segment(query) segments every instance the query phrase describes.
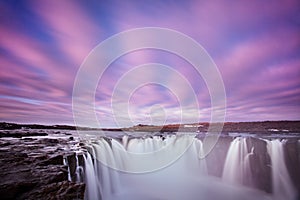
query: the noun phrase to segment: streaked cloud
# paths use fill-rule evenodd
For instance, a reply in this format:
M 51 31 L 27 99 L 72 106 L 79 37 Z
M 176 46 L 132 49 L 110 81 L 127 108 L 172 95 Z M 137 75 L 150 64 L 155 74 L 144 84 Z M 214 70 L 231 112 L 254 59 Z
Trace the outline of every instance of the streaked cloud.
M 227 97 L 227 121 L 300 120 L 300 102 L 300 2 L 295 0 L 281 1 L 225 1 L 221 0 L 209 1 L 152 1 L 147 3 L 139 1 L 112 1 L 104 3 L 100 1 L 43 1 L 0 1 L 0 109 L 0 120 L 17 122 L 61 124 L 65 123 L 72 124 L 72 93 L 74 80 L 78 69 L 87 55 L 97 44 L 116 33 L 132 28 L 155 26 L 173 29 L 184 33 L 196 40 L 206 49 L 216 63 L 222 75 L 225 85 Z M 123 56 L 110 65 L 100 80 L 95 96 L 97 114 L 102 126 L 116 126 L 115 115 L 127 123 L 150 123 L 163 119 L 170 123 L 180 121 L 181 108 L 189 119 L 193 119 L 197 108 L 201 114 L 199 120 L 206 121 L 210 120 L 210 98 L 205 82 L 192 66 L 181 58 L 166 52 L 148 49 L 129 53 Z M 183 86 L 178 84 L 178 78 L 174 73 L 163 75 L 156 71 L 148 71 L 147 78 L 157 80 L 160 76 L 168 84 L 169 88 L 151 84 L 143 86 L 131 93 L 126 90 L 120 91 L 115 112 L 112 112 L 112 95 L 117 84 L 123 75 L 137 66 L 147 63 L 160 63 L 171 67 L 189 81 L 196 95 L 199 108 L 187 102 L 191 98 Z M 179 102 L 174 91 L 170 90 L 171 85 L 181 95 L 186 97 L 186 102 Z M 137 73 L 136 81 L 146 79 Z M 125 41 L 122 45 L 132 41 Z M 180 103 L 185 106 L 180 108 Z

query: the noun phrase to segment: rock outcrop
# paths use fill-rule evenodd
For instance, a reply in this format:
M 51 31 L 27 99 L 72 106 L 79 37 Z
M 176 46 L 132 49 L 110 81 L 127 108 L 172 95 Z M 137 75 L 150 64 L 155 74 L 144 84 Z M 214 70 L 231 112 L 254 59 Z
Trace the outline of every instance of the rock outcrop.
M 68 145 L 67 140 L 61 139 L 37 139 L 28 138 L 24 139 L 0 140 L 0 195 L 1 199 L 58 199 L 83 199 L 84 197 L 85 184 L 80 182 L 79 183 L 68 181 L 68 167 L 64 165 L 63 158 L 67 152 L 64 147 Z

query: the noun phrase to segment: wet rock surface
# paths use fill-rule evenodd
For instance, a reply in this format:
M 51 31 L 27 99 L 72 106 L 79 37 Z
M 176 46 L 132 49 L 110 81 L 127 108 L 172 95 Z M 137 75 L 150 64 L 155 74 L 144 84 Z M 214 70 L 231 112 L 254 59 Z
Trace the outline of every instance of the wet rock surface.
M 11 131 L 7 130 L 1 130 L 0 133 L 0 138 L 5 137 L 12 137 L 19 138 L 33 136 L 46 136 L 49 134 L 44 131 L 37 131 L 21 130 L 15 130 Z
M 210 166 L 207 170 L 208 170 L 209 175 L 217 176 L 218 177 L 222 177 L 223 170 L 226 157 L 231 141 L 232 143 L 232 138 L 230 137 L 220 137 L 214 148 L 212 150 L 207 156 L 206 159 L 207 165 Z
M 287 164 L 287 168 L 290 174 L 291 174 L 291 178 L 295 186 L 299 193 L 300 194 L 300 152 L 300 143 L 298 140 L 294 139 L 289 139 L 291 140 L 286 140 L 285 147 L 285 160 Z
M 68 181 L 68 167 L 64 163 L 63 159 L 66 154 L 72 154 L 72 150 L 68 148 L 69 144 L 67 139 L 58 139 L 46 138 L 40 139 L 27 138 L 23 139 L 12 139 L 10 140 L 0 139 L 0 195 L 1 199 L 83 199 L 84 197 L 85 183 L 77 183 Z
M 251 182 L 247 184 L 256 186 L 256 188 L 263 190 L 270 193 L 272 192 L 272 186 L 271 179 L 272 181 L 271 168 L 271 162 L 270 157 L 267 151 L 267 143 L 261 139 L 249 137 L 247 141 L 248 152 L 251 152 L 249 156 L 250 167 L 252 176 L 251 177 Z

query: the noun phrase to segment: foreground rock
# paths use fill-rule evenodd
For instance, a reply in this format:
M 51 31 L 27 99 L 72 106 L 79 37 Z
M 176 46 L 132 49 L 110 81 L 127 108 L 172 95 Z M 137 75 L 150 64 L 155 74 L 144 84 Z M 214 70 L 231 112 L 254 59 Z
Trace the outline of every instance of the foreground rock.
M 15 130 L 11 131 L 7 130 L 0 130 L 0 138 L 5 137 L 9 137 L 20 138 L 24 137 L 39 136 L 46 136 L 48 135 L 45 131 L 41 130 L 37 131 L 23 130 Z
M 0 195 L 1 199 L 83 199 L 85 187 L 84 183 L 77 183 L 68 181 L 68 168 L 64 165 L 63 158 L 69 151 L 64 148 L 69 145 L 67 140 L 59 139 L 37 139 L 25 138 L 27 139 L 0 140 Z

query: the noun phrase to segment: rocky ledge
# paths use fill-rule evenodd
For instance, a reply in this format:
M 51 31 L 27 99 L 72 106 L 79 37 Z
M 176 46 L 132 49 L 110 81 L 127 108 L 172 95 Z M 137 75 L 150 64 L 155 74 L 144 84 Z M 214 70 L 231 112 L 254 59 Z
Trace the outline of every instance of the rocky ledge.
M 68 180 L 68 166 L 64 165 L 64 157 L 71 161 L 75 157 L 73 151 L 69 148 L 72 138 L 66 139 L 57 139 L 45 138 L 41 139 L 29 138 L 23 139 L 0 139 L 0 195 L 1 199 L 50 199 L 84 199 L 85 184 L 81 182 L 73 182 Z

